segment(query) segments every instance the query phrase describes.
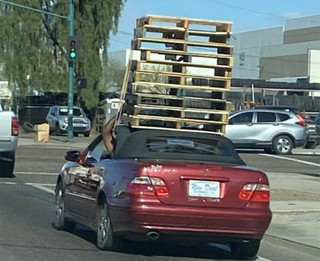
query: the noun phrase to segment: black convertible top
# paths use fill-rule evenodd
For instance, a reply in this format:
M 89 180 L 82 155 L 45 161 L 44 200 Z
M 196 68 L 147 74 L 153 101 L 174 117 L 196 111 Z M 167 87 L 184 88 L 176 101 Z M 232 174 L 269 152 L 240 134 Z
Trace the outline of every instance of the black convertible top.
M 118 126 L 115 133 L 116 135 L 115 144 L 114 158 L 123 159 L 127 158 L 150 159 L 158 159 L 183 160 L 213 162 L 228 163 L 241 165 L 245 165 L 235 150 L 232 142 L 227 138 L 217 134 L 211 134 L 191 132 L 174 131 L 168 130 L 140 129 L 132 129 L 126 126 Z

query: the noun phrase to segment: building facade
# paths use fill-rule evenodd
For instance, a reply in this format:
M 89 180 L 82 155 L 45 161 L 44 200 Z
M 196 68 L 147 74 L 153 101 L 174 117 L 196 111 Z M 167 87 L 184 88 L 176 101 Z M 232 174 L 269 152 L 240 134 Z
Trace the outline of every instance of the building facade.
M 230 41 L 234 48 L 234 59 L 233 78 L 258 79 L 276 81 L 293 82 L 302 81 L 310 83 L 320 83 L 320 15 L 310 16 L 287 20 L 285 26 L 239 33 L 234 34 Z

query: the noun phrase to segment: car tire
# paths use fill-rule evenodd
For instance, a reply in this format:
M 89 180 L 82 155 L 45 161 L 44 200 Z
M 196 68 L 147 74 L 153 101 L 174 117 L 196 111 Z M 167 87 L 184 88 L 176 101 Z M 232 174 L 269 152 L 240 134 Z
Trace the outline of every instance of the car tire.
M 61 130 L 58 123 L 57 125 L 56 123 L 55 134 L 57 136 L 61 136 L 62 134 Z
M 291 138 L 289 136 L 285 135 L 278 135 L 273 141 L 273 149 L 275 152 L 275 154 L 281 154 L 285 155 L 287 154 L 291 154 L 293 147 L 293 142 Z
M 256 257 L 259 250 L 260 244 L 260 240 L 251 240 L 251 241 L 244 243 L 231 243 L 231 251 L 237 258 L 244 259 L 253 259 Z
M 90 132 L 85 132 L 84 135 L 85 137 L 89 137 L 90 136 Z
M 97 247 L 102 250 L 120 250 L 122 247 L 122 240 L 114 235 L 111 221 L 109 216 L 108 207 L 106 202 L 104 199 L 104 202 L 98 206 L 97 211 L 97 226 L 96 239 Z
M 56 188 L 55 201 L 55 218 L 54 225 L 55 229 L 60 230 L 72 231 L 74 229 L 75 223 L 70 221 L 65 218 L 65 213 L 64 194 L 63 187 L 61 182 L 60 181 Z
M 0 159 L 0 176 L 5 177 L 14 177 L 13 171 L 14 173 L 15 157 L 15 153 L 13 152 L 8 152 L 3 154 L 3 159 Z
M 312 142 L 307 142 L 305 146 L 304 147 L 304 148 L 309 149 L 315 149 L 316 148 L 318 144 L 317 141 L 310 141 Z
M 30 133 L 34 131 L 34 125 L 29 122 L 25 122 L 22 124 L 22 128 L 26 133 Z
M 79 133 L 74 133 L 74 137 L 78 137 L 79 135 Z

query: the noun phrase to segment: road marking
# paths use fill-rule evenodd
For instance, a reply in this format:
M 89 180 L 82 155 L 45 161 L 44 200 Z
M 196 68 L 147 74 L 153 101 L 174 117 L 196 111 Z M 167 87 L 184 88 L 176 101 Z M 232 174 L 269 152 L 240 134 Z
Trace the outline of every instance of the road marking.
M 261 257 L 258 256 L 258 259 L 255 261 L 272 261 L 272 260 Z
M 48 188 L 41 184 L 33 183 L 25 183 L 25 185 L 28 185 L 41 190 L 51 194 L 55 194 L 54 190 Z M 50 184 L 44 184 L 47 186 L 54 186 L 56 185 Z
M 51 176 L 58 176 L 58 173 L 41 172 L 14 172 L 14 174 L 19 175 L 36 175 Z
M 0 184 L 9 185 L 15 185 L 18 183 L 14 182 L 0 182 Z
M 315 163 L 301 160 L 290 158 L 288 158 L 280 156 L 273 155 L 267 154 L 261 154 L 259 155 L 265 156 L 272 157 L 280 159 L 283 159 L 296 162 L 305 164 L 315 166 L 320 167 L 320 164 Z

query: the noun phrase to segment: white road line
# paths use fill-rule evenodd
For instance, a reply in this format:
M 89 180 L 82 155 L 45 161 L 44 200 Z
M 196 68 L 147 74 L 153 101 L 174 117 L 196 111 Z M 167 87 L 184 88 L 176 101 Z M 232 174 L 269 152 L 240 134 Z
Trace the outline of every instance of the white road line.
M 9 185 L 15 185 L 18 183 L 14 182 L 0 182 L 0 184 Z
M 41 190 L 51 194 L 55 194 L 54 190 L 48 188 L 40 184 L 34 183 L 27 183 L 25 184 Z
M 36 175 L 51 176 L 58 176 L 58 173 L 41 172 L 14 172 L 14 174 L 19 175 Z
M 256 261 L 272 261 L 272 260 L 261 257 L 258 256 L 258 260 L 257 258 Z
M 281 159 L 292 161 L 300 163 L 314 166 L 319 167 L 320 167 L 320 164 L 315 163 L 301 160 L 296 159 L 292 158 L 288 158 L 280 156 L 273 155 L 267 154 L 258 154 L 264 156 L 272 157 L 276 158 Z

